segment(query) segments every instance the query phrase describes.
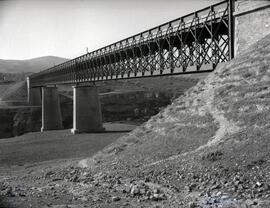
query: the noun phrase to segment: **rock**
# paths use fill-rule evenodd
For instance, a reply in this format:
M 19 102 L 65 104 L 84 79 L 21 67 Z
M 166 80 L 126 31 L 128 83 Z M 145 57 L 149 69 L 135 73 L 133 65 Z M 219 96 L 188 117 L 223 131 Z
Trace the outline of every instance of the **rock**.
M 193 183 L 190 185 L 185 187 L 185 189 L 189 192 L 193 191 L 196 187 L 196 185 L 197 184 Z
M 139 194 L 139 189 L 137 185 L 133 185 L 130 192 L 132 195 L 136 195 Z
M 262 187 L 263 185 L 264 184 L 260 182 L 256 182 L 256 186 L 258 187 Z
M 142 195 L 144 195 L 146 192 L 147 191 L 143 188 L 139 190 L 139 193 Z
M 158 194 L 159 193 L 159 189 L 154 189 L 153 192 L 154 194 Z
M 75 175 L 69 179 L 71 180 L 69 181 L 74 182 L 80 182 L 78 181 L 78 177 L 79 176 Z
M 19 196 L 24 197 L 26 197 L 26 194 L 21 192 L 20 191 Z
M 158 200 L 159 198 L 159 194 L 155 193 L 154 195 L 153 193 L 153 199 Z
M 102 200 L 102 199 L 96 196 L 92 198 L 93 202 L 103 201 Z
M 66 205 L 53 205 L 50 207 L 55 208 L 68 208 L 68 206 Z M 50 206 L 50 205 L 49 204 L 49 206 Z
M 49 178 L 50 176 L 54 174 L 52 171 L 48 171 L 44 176 L 45 178 Z
M 60 178 L 53 178 L 52 181 L 59 181 L 63 179 Z
M 70 204 L 72 205 L 67 205 L 67 208 L 81 208 L 81 206 L 79 205 L 74 205 Z
M 150 177 L 146 177 L 145 180 L 146 184 L 148 182 L 150 182 Z
M 88 201 L 88 198 L 85 196 L 84 195 L 81 199 L 81 201 L 85 201 L 84 202 Z
M 150 197 L 152 193 L 150 193 L 152 192 L 148 190 L 146 193 L 146 196 Z
M 270 185 L 266 184 L 264 187 L 264 192 L 265 192 L 269 190 L 270 190 Z
M 156 201 L 161 200 L 167 199 L 165 198 L 167 197 L 163 194 L 159 194 L 155 193 L 157 194 L 153 194 L 152 199 L 150 196 L 151 199 Z
M 253 201 L 251 199 L 247 199 L 245 202 L 245 204 L 249 207 L 253 205 Z
M 12 197 L 16 196 L 15 195 L 11 187 L 7 187 L 7 188 L 0 192 L 0 195 Z
M 115 201 L 120 201 L 121 198 L 117 196 L 113 196 L 111 199 L 113 200 L 111 201 L 117 202 Z
M 221 188 L 220 184 L 215 184 L 217 185 L 213 185 L 211 188 L 211 190 L 220 189 Z
M 221 197 L 222 193 L 220 191 L 215 194 L 215 195 L 219 197 L 220 195 Z
M 196 206 L 196 203 L 192 202 L 191 201 L 188 205 L 189 208 L 196 208 L 197 204 Z
M 122 183 L 120 179 L 116 179 L 116 182 L 115 183 L 119 185 L 120 184 Z
M 123 193 L 130 193 L 131 191 L 131 190 L 130 186 L 126 185 L 125 185 L 123 189 Z
M 221 200 L 225 200 L 224 201 L 229 199 L 229 196 L 225 195 L 223 195 L 222 197 L 221 195 Z

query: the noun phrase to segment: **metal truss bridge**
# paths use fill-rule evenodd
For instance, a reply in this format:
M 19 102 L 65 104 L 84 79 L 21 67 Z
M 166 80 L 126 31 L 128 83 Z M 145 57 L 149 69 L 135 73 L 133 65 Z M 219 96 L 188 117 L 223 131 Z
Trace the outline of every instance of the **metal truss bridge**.
M 228 0 L 208 7 L 171 21 L 140 33 L 94 51 L 86 54 L 30 76 L 29 79 L 31 87 L 37 87 L 49 85 L 64 84 L 76 84 L 86 82 L 108 81 L 112 80 L 159 76 L 203 72 L 208 72 L 214 70 L 218 63 L 226 62 L 233 58 L 234 54 L 234 44 L 233 35 L 234 31 L 233 20 L 233 0 Z

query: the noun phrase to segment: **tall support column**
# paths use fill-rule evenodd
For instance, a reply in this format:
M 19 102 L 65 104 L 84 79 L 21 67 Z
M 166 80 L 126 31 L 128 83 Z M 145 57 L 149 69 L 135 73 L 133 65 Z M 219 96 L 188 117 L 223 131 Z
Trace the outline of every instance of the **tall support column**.
M 57 87 L 42 87 L 42 126 L 41 131 L 50 130 L 54 130 L 63 129 L 62 121 L 62 117 L 61 113 L 59 95 L 57 89 Z
M 42 103 L 41 88 L 39 87 L 35 87 L 37 88 L 29 88 L 28 93 L 28 101 L 29 105 L 38 106 L 40 106 Z
M 234 38 L 235 22 L 233 12 L 234 14 L 235 6 L 235 0 L 230 0 L 228 1 L 229 5 L 228 17 L 229 19 L 229 35 L 228 33 L 229 37 L 229 57 L 231 61 L 234 57 L 234 40 L 235 42 Z
M 97 132 L 101 132 L 105 130 L 102 125 L 102 117 L 100 103 L 98 95 L 98 91 L 97 86 L 74 86 L 73 89 L 73 129 L 70 131 L 74 134 L 78 133 Z
M 30 83 L 30 79 L 28 76 L 26 79 L 27 86 L 27 90 L 28 100 L 27 100 L 30 105 L 30 90 L 31 88 Z
M 31 85 L 29 77 L 27 77 L 27 87 L 28 101 L 29 105 L 41 105 L 42 101 L 40 100 L 42 99 L 41 96 L 41 89 L 40 87 L 32 88 Z

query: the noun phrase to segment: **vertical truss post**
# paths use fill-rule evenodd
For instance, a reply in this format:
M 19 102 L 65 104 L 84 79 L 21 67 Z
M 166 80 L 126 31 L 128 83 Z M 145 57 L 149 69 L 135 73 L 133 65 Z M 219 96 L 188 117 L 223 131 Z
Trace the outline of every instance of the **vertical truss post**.
M 74 82 L 77 86 L 78 82 L 78 78 L 77 67 L 77 59 L 74 60 L 74 64 L 75 68 L 74 66 L 74 72 L 75 78 Z
M 164 62 L 164 60 L 165 62 L 163 53 L 162 49 L 159 50 L 159 54 L 160 60 L 159 59 L 160 63 L 160 74 L 162 74 L 164 70 L 165 67 L 164 64 L 165 66 Z
M 197 72 L 199 69 L 199 59 L 198 61 L 200 54 L 199 56 L 198 47 L 198 37 L 197 30 L 199 22 L 198 15 L 198 14 L 196 11 L 194 14 L 194 20 L 195 24 L 194 31 L 194 37 L 195 35 L 194 40 L 194 58 L 195 58 L 194 62 Z
M 234 27 L 235 29 L 234 18 L 233 14 L 235 7 L 235 0 L 229 0 L 228 3 L 229 4 L 228 7 L 228 12 L 229 28 L 229 58 L 230 60 L 234 58 Z
M 212 62 L 213 68 L 214 70 L 216 67 L 215 58 L 214 53 L 215 55 L 215 43 L 213 33 L 213 21 L 215 13 L 214 10 L 213 6 L 210 7 L 211 13 L 211 25 L 210 29 L 211 33 L 211 55 L 210 62 Z

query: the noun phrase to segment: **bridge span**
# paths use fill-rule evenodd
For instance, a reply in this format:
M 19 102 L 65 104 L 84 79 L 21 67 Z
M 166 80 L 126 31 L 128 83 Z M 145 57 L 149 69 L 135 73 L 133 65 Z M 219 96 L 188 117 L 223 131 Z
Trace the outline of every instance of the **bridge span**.
M 32 75 L 28 77 L 28 82 L 29 102 L 33 105 L 42 105 L 42 130 L 62 129 L 62 123 L 60 107 L 57 89 L 56 85 L 67 84 L 74 84 L 73 90 L 74 94 L 73 99 L 74 108 L 73 113 L 73 133 L 82 132 L 90 132 L 103 131 L 100 106 L 97 87 L 95 86 L 95 82 L 102 81 L 172 75 L 192 73 L 209 72 L 214 70 L 219 63 L 230 61 L 234 56 L 234 23 L 233 18 L 234 4 L 234 0 L 227 0 L 173 20 L 117 42 L 81 56 Z M 80 83 L 90 83 L 90 85 L 80 85 Z

